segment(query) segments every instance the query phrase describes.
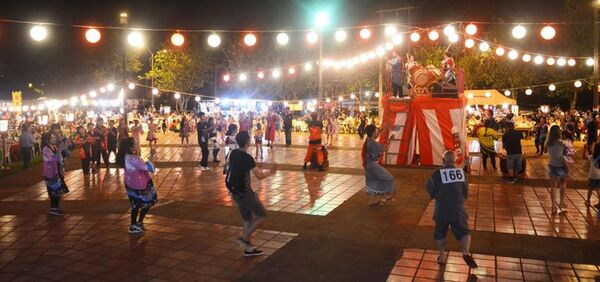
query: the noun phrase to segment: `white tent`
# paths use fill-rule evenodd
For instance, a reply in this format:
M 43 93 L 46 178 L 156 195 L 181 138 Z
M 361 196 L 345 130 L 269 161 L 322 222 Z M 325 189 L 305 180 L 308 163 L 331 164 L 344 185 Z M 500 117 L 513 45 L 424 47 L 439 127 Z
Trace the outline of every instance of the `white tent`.
M 467 105 L 487 105 L 494 106 L 507 104 L 508 105 L 517 105 L 516 100 L 511 98 L 507 97 L 494 89 L 487 90 L 464 90 L 464 94 L 467 99 Z

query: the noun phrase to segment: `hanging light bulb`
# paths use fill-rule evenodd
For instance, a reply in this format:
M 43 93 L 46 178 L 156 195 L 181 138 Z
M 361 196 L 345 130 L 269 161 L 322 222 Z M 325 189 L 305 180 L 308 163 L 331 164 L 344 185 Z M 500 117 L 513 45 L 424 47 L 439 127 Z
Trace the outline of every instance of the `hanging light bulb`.
M 496 48 L 495 52 L 497 56 L 503 56 L 505 53 L 505 49 L 501 47 L 497 47 L 499 48 Z
M 526 89 L 525 94 L 527 95 L 531 95 L 533 92 L 533 90 L 529 88 L 530 89 Z
M 543 63 L 544 61 L 544 57 L 540 55 L 536 55 L 534 59 L 534 63 L 539 65 Z
M 194 100 L 197 102 L 200 102 L 201 101 L 201 97 L 199 96 L 195 96 Z
M 549 25 L 547 25 L 542 28 L 540 32 L 541 37 L 546 40 L 550 40 L 554 38 L 556 36 L 556 32 L 555 28 Z
M 88 93 L 90 97 L 91 98 L 95 98 L 97 96 L 97 92 L 93 90 Z
M 431 41 L 436 41 L 439 37 L 439 33 L 435 30 L 433 30 L 428 33 L 428 36 Z
M 304 66 L 304 70 L 307 71 L 311 71 L 312 69 L 312 64 L 310 63 L 306 63 Z
M 586 58 L 586 65 L 589 66 L 594 66 L 595 62 L 596 61 L 592 58 L 588 58 L 587 60 Z
M 516 60 L 517 59 L 519 55 L 517 51 L 515 50 L 510 50 L 508 54 L 509 59 L 514 60 Z
M 473 48 L 475 44 L 474 40 L 469 38 L 470 39 L 465 40 L 465 47 L 468 48 Z
M 226 82 L 230 81 L 231 77 L 230 74 L 224 74 L 223 76 L 223 80 Z
M 567 62 L 568 66 L 572 66 L 571 67 L 576 65 L 576 60 L 572 58 L 569 58 Z
M 523 62 L 530 62 L 531 60 L 532 59 L 530 54 L 524 54 L 522 57 Z
M 475 24 L 471 23 L 466 26 L 465 31 L 468 35 L 475 35 L 477 32 L 477 26 Z
M 555 64 L 556 60 L 554 58 L 550 57 L 546 59 L 546 63 L 551 66 Z
M 138 31 L 134 31 L 136 30 L 130 32 L 127 38 L 128 43 L 132 46 L 138 48 L 143 46 L 144 44 L 144 39 L 142 34 Z
M 257 41 L 257 39 L 255 35 L 251 33 L 249 33 L 245 35 L 243 40 L 246 46 L 251 47 L 255 45 Z
M 276 40 L 278 44 L 283 46 L 288 44 L 289 40 L 289 36 L 285 33 L 281 32 L 283 33 L 279 33 L 276 37 Z
M 521 25 L 516 25 L 512 30 L 512 36 L 517 39 L 521 39 L 525 37 L 526 35 L 526 31 L 525 27 Z
M 360 37 L 365 40 L 370 38 L 371 36 L 371 31 L 367 28 L 362 28 L 359 33 Z
M 275 78 L 279 78 L 281 75 L 281 70 L 279 69 L 274 69 L 272 72 L 272 77 Z
M 556 89 L 556 85 L 552 84 L 551 83 L 548 87 L 549 91 L 555 91 Z
M 294 67 L 290 67 L 289 69 L 288 67 L 288 74 L 293 75 L 294 75 L 296 71 Z
M 159 90 L 157 88 L 153 88 L 152 90 L 152 94 L 154 95 L 158 95 L 159 94 Z
M 420 39 L 420 34 L 417 32 L 412 32 L 410 35 L 410 40 L 413 42 L 418 42 Z
M 170 39 L 172 44 L 175 46 L 181 46 L 184 44 L 185 40 L 184 36 L 181 33 L 177 32 L 173 34 Z
M 481 43 L 480 43 L 479 47 L 480 51 L 485 52 L 489 51 L 490 47 L 488 43 L 487 42 L 483 42 Z
M 455 27 L 451 25 L 448 25 L 444 27 L 443 31 L 444 35 L 446 35 L 448 38 L 451 34 L 455 34 L 456 32 L 456 31 Z
M 396 34 L 397 32 L 397 27 L 394 25 L 387 25 L 384 30 L 384 34 L 389 37 L 390 37 Z
M 264 77 L 264 72 L 260 71 L 257 73 L 257 77 L 260 79 L 263 79 Z
M 504 93 L 505 96 L 510 96 L 511 95 L 511 91 L 509 90 L 505 90 Z
M 563 67 L 561 66 L 565 66 L 567 62 L 566 59 L 561 57 L 562 58 L 557 59 L 556 63 L 557 65 Z
M 131 90 L 135 89 L 135 86 L 137 86 L 133 83 L 129 83 L 128 86 L 129 89 Z
M 99 30 L 94 28 L 90 28 L 86 31 L 85 36 L 86 40 L 90 43 L 94 44 L 100 41 L 101 37 L 101 34 Z
M 175 92 L 174 94 L 174 98 L 176 99 L 180 99 L 181 98 L 181 94 L 179 92 Z
M 580 80 L 576 80 L 574 83 L 574 85 L 576 88 L 580 88 L 582 86 L 582 82 Z
M 339 96 L 338 99 L 339 102 L 342 102 L 343 101 L 343 97 L 341 96 Z
M 213 48 L 219 47 L 221 43 L 221 39 L 219 35 L 214 33 L 210 35 L 209 34 L 207 41 L 209 46 Z
M 238 80 L 243 82 L 247 80 L 247 78 L 248 78 L 246 73 L 242 73 L 238 75 Z
M 338 42 L 342 42 L 346 40 L 347 38 L 347 34 L 345 30 L 337 30 L 334 35 L 336 41 Z
M 32 39 L 39 42 L 40 41 L 42 41 L 46 39 L 48 35 L 48 31 L 46 27 L 39 25 L 34 25 L 30 30 L 30 35 Z
M 453 33 L 448 36 L 448 40 L 450 43 L 454 43 L 458 42 L 460 38 L 458 34 L 457 33 Z

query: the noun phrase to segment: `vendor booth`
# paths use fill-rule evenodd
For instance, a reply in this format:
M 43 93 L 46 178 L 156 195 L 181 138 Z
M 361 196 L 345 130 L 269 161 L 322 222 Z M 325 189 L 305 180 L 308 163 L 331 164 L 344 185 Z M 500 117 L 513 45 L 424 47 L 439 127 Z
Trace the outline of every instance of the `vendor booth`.
M 474 105 L 488 105 L 492 106 L 505 105 L 511 106 L 513 105 L 517 105 L 516 100 L 515 100 L 504 95 L 494 89 L 485 89 L 483 90 L 465 90 L 464 92 L 467 99 L 467 105 L 471 106 Z

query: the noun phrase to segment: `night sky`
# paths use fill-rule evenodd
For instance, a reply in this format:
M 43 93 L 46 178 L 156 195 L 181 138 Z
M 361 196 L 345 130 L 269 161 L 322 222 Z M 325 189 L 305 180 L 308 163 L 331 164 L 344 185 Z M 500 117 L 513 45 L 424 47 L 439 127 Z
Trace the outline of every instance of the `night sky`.
M 374 0 L 352 1 L 348 0 L 322 1 L 252 0 L 238 1 L 227 0 L 209 1 L 29 1 L 3 1 L 0 11 L 0 18 L 6 19 L 74 24 L 110 26 L 118 25 L 119 11 L 128 11 L 131 26 L 149 28 L 202 29 L 263 29 L 310 28 L 313 12 L 323 7 L 333 11 L 333 26 L 352 26 L 378 23 L 377 10 L 401 7 L 411 5 L 419 8 L 413 14 L 414 25 L 428 26 L 450 21 L 463 20 L 490 21 L 501 18 L 505 21 L 559 21 L 563 10 L 564 1 L 548 0 L 506 1 L 468 0 L 397 1 Z M 43 89 L 48 97 L 69 96 L 94 86 L 86 83 L 92 74 L 80 65 L 81 56 L 93 56 L 94 47 L 84 42 L 82 30 L 62 27 L 52 28 L 48 39 L 41 43 L 32 41 L 29 36 L 29 25 L 6 23 L 0 22 L 0 99 L 7 99 L 13 90 L 24 90 L 27 99 L 33 97 L 26 87 L 30 81 Z M 149 43 L 151 50 L 167 40 L 169 32 L 155 32 Z M 397 19 L 402 21 L 407 19 L 401 14 Z M 581 0 L 583 6 L 587 1 Z

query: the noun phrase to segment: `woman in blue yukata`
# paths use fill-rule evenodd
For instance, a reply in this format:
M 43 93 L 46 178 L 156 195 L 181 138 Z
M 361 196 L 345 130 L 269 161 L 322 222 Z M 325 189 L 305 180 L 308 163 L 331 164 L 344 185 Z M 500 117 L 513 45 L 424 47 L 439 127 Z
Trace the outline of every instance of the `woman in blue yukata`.
M 388 141 L 384 146 L 377 141 L 381 132 L 375 125 L 371 124 L 365 127 L 365 132 L 367 136 L 366 140 L 363 146 L 362 154 L 363 158 L 363 165 L 365 169 L 366 187 L 366 192 L 369 197 L 369 205 L 378 205 L 382 203 L 382 201 L 394 201 L 395 190 L 394 179 L 392 175 L 378 163 L 380 156 L 388 149 L 390 140 L 394 140 L 394 136 L 389 136 Z

